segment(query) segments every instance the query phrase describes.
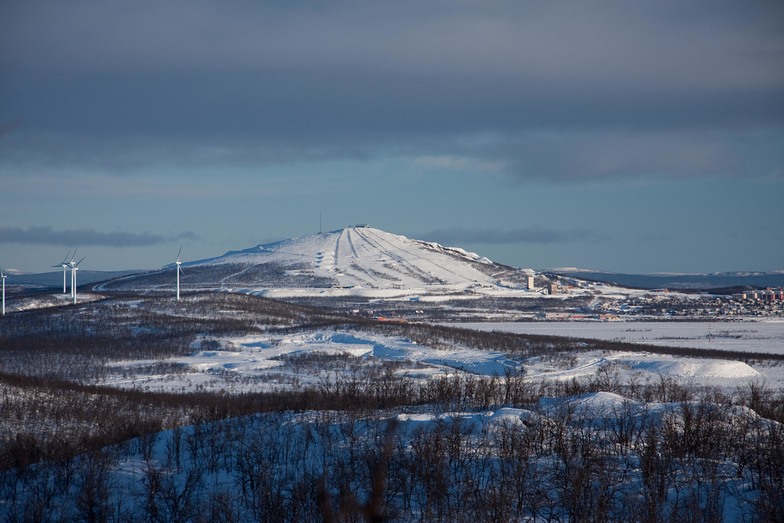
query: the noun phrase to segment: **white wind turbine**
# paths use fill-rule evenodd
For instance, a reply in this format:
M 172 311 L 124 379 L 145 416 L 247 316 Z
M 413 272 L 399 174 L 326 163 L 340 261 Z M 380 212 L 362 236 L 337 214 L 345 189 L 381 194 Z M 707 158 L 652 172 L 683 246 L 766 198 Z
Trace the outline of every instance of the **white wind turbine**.
M 76 286 L 76 272 L 78 269 L 78 265 L 86 258 L 84 257 L 77 262 L 75 262 L 75 255 L 68 264 L 71 270 L 71 293 L 73 300 L 73 304 L 76 304 L 76 293 L 77 295 Z M 75 250 L 74 256 L 76 252 Z
M 176 300 L 180 302 L 180 274 L 182 273 L 180 257 L 183 246 L 181 245 L 177 256 L 176 265 Z
M 70 249 L 63 260 L 59 264 L 51 266 L 55 268 L 58 267 L 62 267 L 63 271 L 63 294 L 66 294 L 67 290 L 66 281 L 66 272 L 69 266 L 67 259 L 70 255 Z M 76 252 L 75 250 L 74 254 L 75 256 Z
M 0 268 L 0 277 L 2 280 L 2 315 L 4 316 L 6 312 L 5 303 L 5 284 L 6 276 L 2 270 L 2 268 Z

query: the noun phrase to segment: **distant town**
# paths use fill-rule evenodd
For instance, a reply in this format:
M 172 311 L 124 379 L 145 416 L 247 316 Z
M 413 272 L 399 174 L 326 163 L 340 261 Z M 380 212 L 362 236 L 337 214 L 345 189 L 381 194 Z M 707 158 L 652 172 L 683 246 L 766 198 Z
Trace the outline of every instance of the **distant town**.
M 608 301 L 599 305 L 600 312 L 595 319 L 605 320 L 626 319 L 631 316 L 685 318 L 703 318 L 720 319 L 750 317 L 784 317 L 784 289 L 767 289 L 746 291 L 725 296 L 709 294 L 686 295 L 679 293 L 658 292 L 629 297 L 614 301 Z

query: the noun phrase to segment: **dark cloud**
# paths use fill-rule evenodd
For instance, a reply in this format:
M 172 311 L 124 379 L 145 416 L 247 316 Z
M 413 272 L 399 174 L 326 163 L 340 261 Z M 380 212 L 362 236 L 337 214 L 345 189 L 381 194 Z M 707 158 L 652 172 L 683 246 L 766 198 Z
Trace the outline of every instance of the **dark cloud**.
M 1 155 L 7 167 L 39 162 L 117 169 L 154 164 L 259 163 L 371 157 L 384 154 L 462 156 L 481 163 L 501 163 L 512 176 L 561 180 L 664 176 L 782 176 L 784 123 L 784 69 L 779 66 L 784 39 L 784 5 L 780 2 L 668 1 L 644 3 L 606 2 L 599 7 L 583 2 L 434 1 L 372 2 L 140 1 L 131 5 L 79 0 L 71 2 L 18 2 L 0 17 L 0 73 L 9 80 L 0 84 L 0 116 L 11 109 L 27 122 L 24 129 L 9 136 Z M 753 134 L 751 145 L 742 141 Z
M 506 136 L 504 141 L 469 150 L 468 154 L 487 160 L 493 158 L 502 159 L 505 173 L 522 178 L 545 179 L 556 182 L 640 178 L 658 178 L 679 179 L 707 177 L 764 178 L 784 178 L 784 151 L 781 147 L 784 132 L 783 128 L 779 131 L 762 132 L 748 129 L 731 131 L 721 130 L 610 130 L 600 129 L 590 132 L 565 131 L 557 134 L 533 133 Z
M 57 230 L 49 226 L 28 227 L 30 228 L 10 227 L 0 227 L 0 243 L 53 245 L 64 246 L 95 246 L 118 247 L 137 247 L 148 246 L 181 240 L 195 240 L 199 237 L 191 232 L 168 234 L 162 234 L 147 232 L 140 233 L 118 232 L 100 232 L 89 228 Z
M 534 225 L 527 227 L 504 230 L 498 229 L 473 229 L 459 228 L 437 229 L 420 236 L 443 244 L 516 244 L 522 243 L 541 244 L 560 244 L 584 241 L 607 241 L 609 237 L 600 233 L 580 227 L 563 230 Z

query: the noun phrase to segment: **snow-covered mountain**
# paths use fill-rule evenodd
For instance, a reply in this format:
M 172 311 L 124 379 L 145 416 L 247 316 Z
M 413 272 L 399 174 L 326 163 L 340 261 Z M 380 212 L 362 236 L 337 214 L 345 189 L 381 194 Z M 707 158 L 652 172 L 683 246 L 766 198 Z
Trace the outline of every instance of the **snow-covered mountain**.
M 318 295 L 360 295 L 372 297 L 398 297 L 420 295 L 502 294 L 527 292 L 527 276 L 534 273 L 528 269 L 518 269 L 495 263 L 488 259 L 462 249 L 411 239 L 366 226 L 357 226 L 257 246 L 243 250 L 229 252 L 217 258 L 183 263 L 182 289 L 186 290 L 201 289 L 219 289 L 279 296 Z M 174 267 L 156 272 L 120 279 L 103 286 L 109 289 L 161 289 L 172 286 Z

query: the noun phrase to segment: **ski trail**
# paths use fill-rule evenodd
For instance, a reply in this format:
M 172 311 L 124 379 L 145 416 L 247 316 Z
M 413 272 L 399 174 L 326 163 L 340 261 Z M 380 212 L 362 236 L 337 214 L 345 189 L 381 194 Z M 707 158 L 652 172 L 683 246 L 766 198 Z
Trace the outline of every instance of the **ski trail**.
M 348 232 L 347 237 L 350 249 L 352 254 L 355 259 L 358 259 L 359 257 L 355 248 L 353 241 L 351 237 L 351 230 L 353 229 L 349 229 Z
M 342 237 L 345 232 L 344 228 L 337 237 L 335 243 L 333 261 L 333 270 L 338 273 L 338 264 L 339 256 L 340 242 Z
M 411 256 L 418 258 L 444 271 L 452 274 L 469 282 L 473 282 L 474 280 L 437 263 L 432 260 L 417 253 L 395 246 L 383 238 L 378 238 L 371 230 L 370 234 L 377 238 L 377 244 L 385 243 L 391 247 Z M 398 255 L 401 260 L 405 258 Z M 435 277 L 428 274 L 428 277 Z
M 231 283 L 226 283 L 231 279 L 240 277 L 241 275 L 251 271 L 252 270 L 256 269 L 256 266 L 251 265 L 239 271 L 229 274 L 220 280 L 219 285 L 221 288 L 228 287 L 232 287 Z
M 350 269 L 352 269 L 352 274 L 364 284 L 368 285 L 370 287 L 376 288 L 379 280 L 369 269 L 356 262 L 360 258 L 353 241 L 351 232 L 356 228 L 346 229 L 346 238 L 350 252 L 351 257 L 356 261 L 350 265 Z M 366 276 L 373 281 L 366 280 L 362 275 Z
M 402 256 L 383 246 L 379 240 L 375 238 L 370 238 L 364 231 L 362 232 L 357 231 L 358 235 L 368 243 L 373 245 L 380 250 L 385 253 L 396 262 L 399 263 L 401 268 L 405 268 L 405 272 L 407 272 L 409 277 L 413 277 L 417 278 L 424 283 L 434 279 L 438 280 L 438 279 L 420 269 L 411 263 Z M 393 269 L 402 274 L 406 274 L 401 270 Z M 393 249 L 396 247 L 387 242 Z
M 471 280 L 449 269 L 438 264 L 416 252 L 412 252 L 398 246 L 392 244 L 383 238 L 379 238 L 377 235 L 373 234 L 374 238 L 379 246 L 383 248 L 382 242 L 392 248 L 417 258 L 445 271 L 468 280 L 471 281 Z M 396 253 L 396 257 L 405 261 L 405 257 Z M 419 270 L 420 272 L 424 271 Z

